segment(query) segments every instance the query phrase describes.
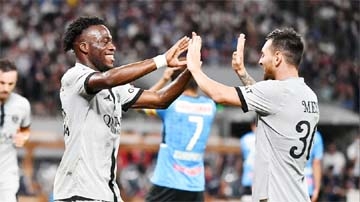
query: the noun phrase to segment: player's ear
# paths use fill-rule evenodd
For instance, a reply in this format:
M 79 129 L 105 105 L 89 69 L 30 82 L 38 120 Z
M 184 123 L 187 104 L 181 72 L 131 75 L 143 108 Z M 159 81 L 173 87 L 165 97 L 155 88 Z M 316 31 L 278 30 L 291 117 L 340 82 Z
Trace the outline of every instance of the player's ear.
M 88 49 L 89 47 L 88 43 L 84 42 L 80 42 L 79 45 L 79 50 L 85 54 L 87 54 L 88 53 Z
M 281 52 L 280 51 L 276 51 L 274 55 L 274 59 L 273 63 L 274 61 L 274 66 L 277 67 L 279 66 L 283 59 L 283 56 Z

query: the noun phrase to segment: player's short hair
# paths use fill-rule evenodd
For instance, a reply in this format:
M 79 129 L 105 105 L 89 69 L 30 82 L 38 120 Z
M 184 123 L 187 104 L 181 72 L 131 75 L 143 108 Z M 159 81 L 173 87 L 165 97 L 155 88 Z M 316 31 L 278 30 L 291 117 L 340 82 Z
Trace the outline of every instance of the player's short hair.
M 188 83 L 185 88 L 187 89 L 191 89 L 196 90 L 198 89 L 198 86 L 195 80 L 193 79 L 195 78 L 191 78 L 188 82 Z M 176 79 L 183 71 L 184 70 L 175 70 L 171 76 L 171 79 L 172 81 Z
M 69 25 L 65 33 L 63 41 L 64 50 L 65 52 L 70 50 L 73 49 L 73 44 L 77 36 L 79 36 L 82 32 L 84 30 L 93 25 L 105 25 L 105 21 L 97 17 L 79 17 Z
M 0 59 L 0 71 L 2 72 L 17 71 L 16 65 L 14 63 L 7 59 Z
M 272 40 L 272 47 L 274 51 L 279 50 L 277 51 L 281 51 L 284 53 L 286 62 L 290 64 L 294 65 L 297 67 L 299 66 L 302 58 L 304 47 L 304 45 L 301 39 L 301 36 L 292 28 L 285 28 L 281 29 L 276 29 L 267 35 L 266 40 Z

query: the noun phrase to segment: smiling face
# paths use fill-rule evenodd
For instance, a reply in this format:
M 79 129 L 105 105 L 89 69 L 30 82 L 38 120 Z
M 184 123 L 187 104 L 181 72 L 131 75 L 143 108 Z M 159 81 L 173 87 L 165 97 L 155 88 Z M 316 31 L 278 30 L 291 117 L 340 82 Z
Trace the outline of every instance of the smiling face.
M 79 45 L 80 51 L 86 54 L 86 56 L 93 66 L 100 71 L 106 71 L 109 69 L 113 68 L 115 59 L 114 56 L 116 49 L 112 41 L 112 37 L 109 30 L 103 25 L 93 25 L 86 29 L 81 35 L 79 41 Z
M 262 49 L 261 54 L 262 52 L 261 57 L 259 60 L 259 64 L 263 67 L 264 71 L 264 80 L 274 80 L 275 78 L 275 65 L 274 61 L 275 57 L 274 52 L 271 45 L 272 45 L 272 40 L 267 40 Z
M 16 85 L 17 79 L 17 71 L 13 71 L 1 72 L 0 70 L 0 101 L 5 101 L 9 96 L 14 89 Z

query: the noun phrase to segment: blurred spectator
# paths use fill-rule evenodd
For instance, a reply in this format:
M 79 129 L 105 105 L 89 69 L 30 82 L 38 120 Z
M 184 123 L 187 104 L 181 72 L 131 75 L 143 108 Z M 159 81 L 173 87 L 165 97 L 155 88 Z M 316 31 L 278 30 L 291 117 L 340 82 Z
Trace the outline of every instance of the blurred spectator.
M 332 175 L 333 175 L 337 177 L 341 177 L 341 175 L 345 166 L 346 161 L 345 156 L 342 152 L 337 149 L 337 145 L 333 142 L 331 142 L 328 146 L 327 144 L 327 149 L 325 153 L 324 152 L 323 163 L 323 170 L 324 168 L 325 172 L 329 172 L 331 169 Z
M 352 184 L 351 188 L 354 188 L 359 189 L 360 185 L 360 141 L 360 133 L 358 133 L 355 137 L 353 142 L 347 147 L 347 156 L 349 160 L 350 166 L 349 170 L 350 172 L 351 179 Z
M 60 79 L 63 73 L 73 62 L 67 53 L 61 52 L 61 35 L 69 21 L 80 15 L 94 15 L 104 18 L 109 24 L 115 44 L 119 44 L 116 56 L 122 64 L 153 56 L 163 51 L 182 35 L 190 35 L 191 31 L 195 31 L 203 37 L 202 59 L 204 64 L 218 67 L 227 66 L 231 58 L 231 52 L 235 49 L 237 36 L 241 31 L 247 35 L 247 48 L 245 54 L 245 60 L 251 66 L 256 66 L 260 53 L 256 51 L 263 43 L 264 34 L 276 27 L 287 26 L 292 26 L 306 37 L 307 49 L 300 72 L 311 86 L 317 90 L 321 102 L 331 102 L 355 111 L 359 112 L 359 50 L 360 22 L 359 13 L 360 5 L 358 1 L 348 0 L 339 1 L 335 0 L 321 1 L 282 1 L 278 0 L 270 1 L 255 0 L 221 1 L 139 1 L 123 0 L 101 1 L 81 1 L 77 0 L 57 1 L 31 1 L 15 0 L 13 1 L 0 1 L 0 57 L 6 57 L 15 61 L 19 69 L 19 86 L 18 91 L 29 99 L 33 105 L 35 115 L 53 115 L 58 114 L 60 110 L 58 94 Z M 151 47 L 146 49 L 142 47 Z

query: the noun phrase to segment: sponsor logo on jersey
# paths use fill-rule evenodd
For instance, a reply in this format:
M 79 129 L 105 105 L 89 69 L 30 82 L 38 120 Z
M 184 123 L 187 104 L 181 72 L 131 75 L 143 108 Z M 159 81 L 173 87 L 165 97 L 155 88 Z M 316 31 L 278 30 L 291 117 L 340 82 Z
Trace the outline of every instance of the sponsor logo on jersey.
M 106 126 L 110 129 L 113 134 L 120 134 L 121 124 L 120 125 L 121 117 L 114 116 L 108 115 L 110 114 L 106 114 L 103 116 L 103 120 Z
M 190 176 L 195 176 L 200 174 L 203 173 L 203 167 L 199 167 L 201 166 L 190 168 L 186 167 L 176 164 L 173 165 L 173 166 L 175 170 L 176 170 Z
M 178 112 L 183 113 L 196 114 L 207 115 L 211 115 L 212 113 L 213 108 L 211 104 L 209 103 L 203 104 L 205 103 L 192 103 L 185 101 L 180 101 L 176 102 L 175 110 Z
M 203 159 L 203 154 L 199 153 L 191 152 L 180 151 L 176 150 L 177 151 L 174 151 L 173 157 L 176 159 L 182 160 L 195 161 L 202 161 Z

